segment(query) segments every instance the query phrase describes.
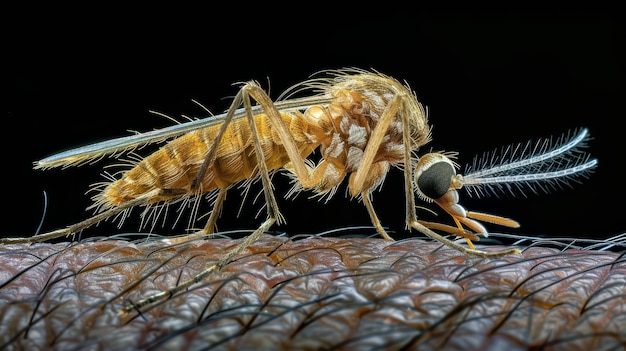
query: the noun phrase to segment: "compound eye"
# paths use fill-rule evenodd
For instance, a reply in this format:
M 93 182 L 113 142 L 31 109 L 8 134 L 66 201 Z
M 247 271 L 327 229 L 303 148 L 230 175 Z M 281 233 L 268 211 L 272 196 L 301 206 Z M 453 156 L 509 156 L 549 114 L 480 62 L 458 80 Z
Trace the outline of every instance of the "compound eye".
M 454 166 L 448 158 L 440 154 L 427 154 L 422 157 L 416 166 L 415 181 L 420 193 L 427 198 L 432 199 L 437 199 L 443 196 L 450 189 L 452 178 L 456 173 Z

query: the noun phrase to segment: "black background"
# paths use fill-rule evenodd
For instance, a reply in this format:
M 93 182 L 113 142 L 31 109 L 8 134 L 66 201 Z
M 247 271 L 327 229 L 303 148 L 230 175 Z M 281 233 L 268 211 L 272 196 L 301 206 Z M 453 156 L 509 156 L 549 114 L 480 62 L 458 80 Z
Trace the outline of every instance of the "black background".
M 124 9 L 49 9 L 28 9 L 15 14 L 16 20 L 4 26 L 5 86 L 3 116 L 3 206 L 1 236 L 29 236 L 35 232 L 44 211 L 43 191 L 49 195 L 43 230 L 52 230 L 87 218 L 90 199 L 85 193 L 91 184 L 102 180 L 102 167 L 110 161 L 77 168 L 34 171 L 31 162 L 63 150 L 127 134 L 127 130 L 146 131 L 172 123 L 147 111 L 154 110 L 177 117 L 181 114 L 200 117 L 206 114 L 190 100 L 195 99 L 215 112 L 223 111 L 237 90 L 233 83 L 254 79 L 266 86 L 270 80 L 272 97 L 319 70 L 347 67 L 372 68 L 401 80 L 406 80 L 429 109 L 434 141 L 423 149 L 459 151 L 461 165 L 471 161 L 472 156 L 507 144 L 556 135 L 586 125 L 594 138 L 590 144 L 592 154 L 599 159 L 599 167 L 590 179 L 569 189 L 539 196 L 477 199 L 463 196 L 461 202 L 466 208 L 511 217 L 521 222 L 521 229 L 503 229 L 507 232 L 536 236 L 606 238 L 623 232 L 623 148 L 624 46 L 623 24 L 608 12 L 534 14 L 414 13 L 402 8 L 388 13 L 374 8 L 303 8 L 297 13 L 268 15 L 259 8 L 217 10 L 188 8 L 181 13 L 167 10 L 149 12 Z M 277 176 L 277 195 L 288 225 L 274 228 L 291 234 L 312 233 L 344 226 L 370 225 L 369 217 L 362 204 L 344 197 L 344 186 L 328 204 L 307 200 L 307 193 L 293 201 L 281 199 L 288 188 L 284 176 Z M 381 192 L 374 193 L 374 204 L 384 225 L 404 236 L 404 198 L 401 171 L 391 171 Z M 260 207 L 247 201 L 241 215 L 237 217 L 241 196 L 236 189 L 229 194 L 219 229 L 253 229 L 263 218 L 253 218 Z M 84 233 L 102 235 L 137 231 L 137 212 L 121 229 L 104 223 Z M 175 215 L 170 215 L 165 227 L 154 229 L 160 233 L 180 232 L 187 224 L 185 219 L 175 232 L 171 228 Z

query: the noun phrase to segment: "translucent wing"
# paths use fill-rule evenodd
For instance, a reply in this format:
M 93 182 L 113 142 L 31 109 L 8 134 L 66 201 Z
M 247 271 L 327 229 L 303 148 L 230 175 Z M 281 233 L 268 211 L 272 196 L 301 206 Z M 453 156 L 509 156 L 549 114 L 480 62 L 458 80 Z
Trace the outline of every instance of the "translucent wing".
M 228 113 L 191 121 L 152 131 L 104 141 L 65 151 L 45 158 L 34 163 L 34 168 L 41 169 L 60 167 L 64 168 L 97 161 L 106 156 L 115 156 L 143 145 L 154 143 L 177 137 L 186 133 L 199 129 L 221 124 L 226 117 Z M 280 101 L 274 104 L 279 111 L 286 112 L 305 109 L 313 105 L 328 103 L 331 98 L 320 95 Z M 235 109 L 233 118 L 237 119 L 245 116 L 244 108 Z M 261 106 L 253 106 L 253 114 L 262 113 Z

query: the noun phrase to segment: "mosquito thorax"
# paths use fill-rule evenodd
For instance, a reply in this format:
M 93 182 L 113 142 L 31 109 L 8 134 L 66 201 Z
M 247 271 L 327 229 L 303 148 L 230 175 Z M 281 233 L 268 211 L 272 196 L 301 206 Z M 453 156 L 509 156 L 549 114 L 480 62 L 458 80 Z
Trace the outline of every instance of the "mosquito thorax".
M 437 199 L 443 196 L 451 187 L 453 179 L 456 175 L 454 165 L 449 158 L 439 153 L 430 153 L 422 156 L 416 166 L 414 178 L 418 192 L 424 197 L 428 199 Z

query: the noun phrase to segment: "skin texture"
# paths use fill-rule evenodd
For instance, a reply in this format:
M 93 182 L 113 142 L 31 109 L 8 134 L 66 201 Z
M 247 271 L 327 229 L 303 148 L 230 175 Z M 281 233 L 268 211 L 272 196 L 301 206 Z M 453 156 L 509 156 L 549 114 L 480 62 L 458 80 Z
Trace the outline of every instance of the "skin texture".
M 120 310 L 138 300 L 166 289 L 200 272 L 239 241 L 228 239 L 196 239 L 174 245 L 169 239 L 111 240 L 0 246 L 0 349 L 174 349 L 187 350 L 232 349 L 376 349 L 465 350 L 470 349 L 621 350 L 626 342 L 626 258 L 622 252 L 551 248 L 539 246 L 524 249 L 521 254 L 494 259 L 469 257 L 438 243 L 415 239 L 390 242 L 382 239 L 309 236 L 288 238 L 265 235 L 221 270 L 173 297 L 124 314 Z M 504 249 L 497 246 L 484 246 L 485 251 Z

